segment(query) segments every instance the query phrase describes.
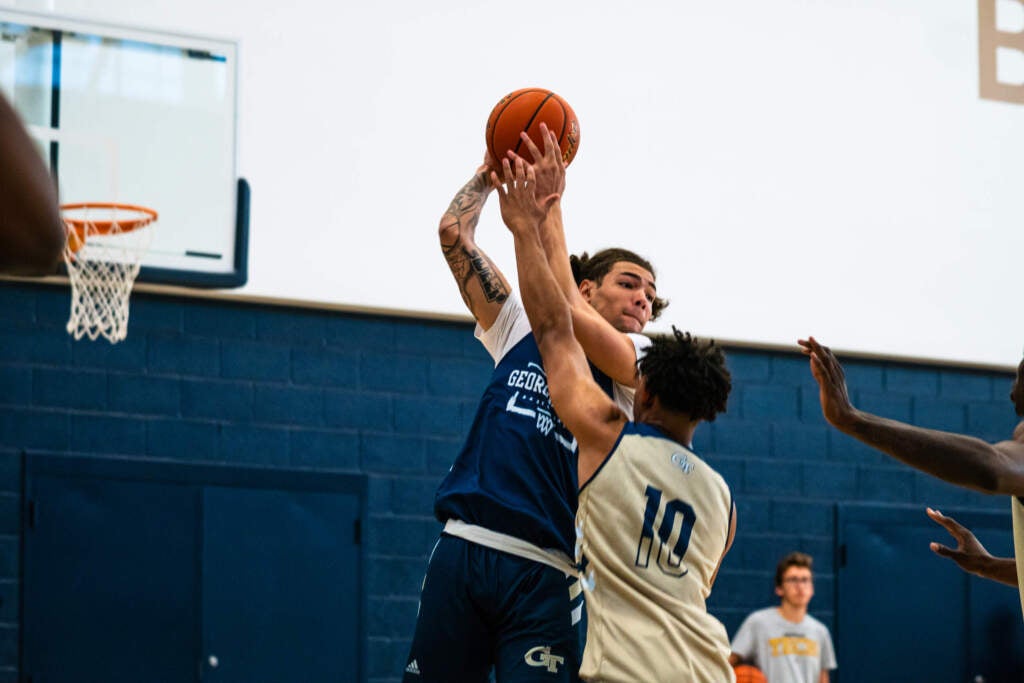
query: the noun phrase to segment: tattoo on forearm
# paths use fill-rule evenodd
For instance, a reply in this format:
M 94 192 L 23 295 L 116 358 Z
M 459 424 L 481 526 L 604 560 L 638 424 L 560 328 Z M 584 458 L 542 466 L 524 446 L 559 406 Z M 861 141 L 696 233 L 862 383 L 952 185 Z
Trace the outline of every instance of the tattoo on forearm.
M 457 282 L 464 302 L 472 309 L 469 285 L 475 277 L 478 281 L 487 302 L 504 302 L 509 294 L 508 288 L 489 259 L 477 249 L 467 249 L 463 237 L 471 242 L 482 211 L 488 181 L 484 173 L 479 173 L 462 188 L 452 201 L 445 216 L 445 222 L 442 226 L 442 234 L 454 233 L 454 240 L 449 243 L 442 240 L 442 252 Z
M 487 257 L 477 250 L 469 251 L 460 241 L 453 244 L 442 244 L 442 251 L 457 282 L 462 297 L 467 306 L 472 307 L 472 301 L 470 297 L 469 284 L 474 278 L 478 280 L 486 301 L 502 303 L 507 299 L 509 292 L 504 282 L 497 274 L 492 264 Z
M 449 206 L 447 214 L 455 219 L 461 234 L 463 228 L 472 234 L 478 222 L 486 196 L 486 191 L 488 184 L 485 174 L 481 172 L 475 175 L 456 195 Z
M 508 295 L 508 291 L 501 279 L 496 273 L 489 259 L 478 251 L 470 253 L 466 252 L 471 264 L 473 272 L 479 280 L 487 302 L 504 302 Z

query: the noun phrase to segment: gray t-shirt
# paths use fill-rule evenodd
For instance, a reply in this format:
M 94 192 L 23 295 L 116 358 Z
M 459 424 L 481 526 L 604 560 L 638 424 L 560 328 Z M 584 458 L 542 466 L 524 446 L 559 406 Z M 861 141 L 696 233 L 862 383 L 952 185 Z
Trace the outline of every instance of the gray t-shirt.
M 831 670 L 837 667 L 832 641 L 827 627 L 809 614 L 798 624 L 785 620 L 776 607 L 754 611 L 742 623 L 731 644 L 732 651 L 763 671 L 769 683 L 818 683 L 821 670 Z

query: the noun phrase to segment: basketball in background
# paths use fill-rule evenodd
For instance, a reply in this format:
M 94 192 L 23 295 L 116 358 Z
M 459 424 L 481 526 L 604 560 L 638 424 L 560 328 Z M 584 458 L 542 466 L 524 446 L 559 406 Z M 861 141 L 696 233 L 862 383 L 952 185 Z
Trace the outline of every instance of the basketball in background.
M 741 664 L 733 668 L 736 676 L 736 683 L 767 683 L 767 679 L 761 670 L 751 665 Z
M 498 164 L 506 157 L 506 151 L 511 150 L 532 164 L 532 157 L 519 134 L 524 131 L 543 153 L 544 143 L 540 133 L 541 121 L 557 136 L 564 162 L 568 167 L 578 150 L 580 135 L 579 125 L 574 111 L 562 97 L 546 89 L 534 88 L 523 88 L 504 96 L 491 111 L 486 128 L 486 139 L 487 149 Z

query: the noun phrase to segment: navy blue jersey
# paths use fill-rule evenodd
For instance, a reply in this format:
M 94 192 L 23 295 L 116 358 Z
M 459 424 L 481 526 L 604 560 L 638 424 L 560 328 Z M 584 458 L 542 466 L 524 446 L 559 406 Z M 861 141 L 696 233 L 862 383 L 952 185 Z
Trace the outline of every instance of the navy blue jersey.
M 528 541 L 542 548 L 559 549 L 572 558 L 575 544 L 574 520 L 577 504 L 577 457 L 575 440 L 553 411 L 538 348 L 532 334 L 527 334 L 500 359 L 481 400 L 465 444 L 436 494 L 435 514 L 441 522 L 454 518 Z

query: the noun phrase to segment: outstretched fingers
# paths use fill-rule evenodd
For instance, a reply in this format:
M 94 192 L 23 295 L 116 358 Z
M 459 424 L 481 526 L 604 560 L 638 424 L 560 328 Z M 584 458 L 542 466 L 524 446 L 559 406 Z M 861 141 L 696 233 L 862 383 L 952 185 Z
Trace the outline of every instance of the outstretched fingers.
M 542 155 L 536 145 L 530 137 L 525 131 L 521 131 L 520 137 L 531 156 L 535 163 L 541 159 Z M 516 154 L 510 150 L 508 154 L 513 155 Z M 541 124 L 543 130 L 544 124 Z
M 925 512 L 931 519 L 946 529 L 953 538 L 959 542 L 963 542 L 967 537 L 973 535 L 967 528 L 960 524 L 953 518 L 945 516 L 941 512 L 928 507 Z
M 822 345 L 812 336 L 805 340 L 797 340 L 804 354 L 810 356 L 812 368 L 812 373 L 816 372 L 821 374 L 821 378 L 833 383 L 838 384 L 845 381 L 845 376 L 842 367 L 829 347 Z
M 991 558 L 987 550 L 978 540 L 971 530 L 962 525 L 954 519 L 946 516 L 934 509 L 927 508 L 926 512 L 929 517 L 948 531 L 956 542 L 956 547 L 952 548 L 937 542 L 928 543 L 930 550 L 939 556 L 951 559 L 967 571 L 974 573 L 982 572 L 985 562 Z

